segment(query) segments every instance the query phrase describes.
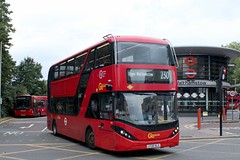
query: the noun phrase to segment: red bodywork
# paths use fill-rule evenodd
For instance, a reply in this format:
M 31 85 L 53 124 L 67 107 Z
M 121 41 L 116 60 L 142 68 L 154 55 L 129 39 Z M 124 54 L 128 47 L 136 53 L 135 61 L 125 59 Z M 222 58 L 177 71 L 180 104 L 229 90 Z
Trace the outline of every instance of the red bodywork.
M 177 74 L 175 66 L 153 65 L 141 65 L 137 64 L 133 65 L 114 64 L 109 66 L 93 70 L 90 75 L 83 102 L 82 103 L 79 114 L 76 116 L 48 113 L 47 122 L 49 130 L 53 130 L 53 121 L 56 121 L 57 127 L 57 132 L 80 141 L 85 142 L 85 137 L 86 129 L 90 126 L 93 130 L 95 137 L 95 146 L 108 150 L 117 151 L 125 151 L 147 149 L 147 145 L 153 145 L 153 147 L 161 148 L 166 147 L 173 147 L 179 145 L 179 132 L 172 136 L 170 135 L 176 130 L 176 126 L 174 126 L 170 129 L 153 132 L 149 132 L 138 129 L 132 126 L 119 121 L 98 119 L 86 118 L 84 117 L 89 103 L 90 97 L 92 93 L 101 92 L 110 92 L 106 89 L 106 85 L 112 85 L 112 92 L 119 91 L 152 91 L 177 91 Z M 173 84 L 128 84 L 126 70 L 129 68 L 160 69 L 168 69 L 172 71 L 173 80 Z M 80 78 L 80 74 L 78 74 L 73 76 L 50 82 L 50 90 L 51 88 L 50 97 L 68 97 L 73 96 L 76 94 Z M 167 44 L 166 41 L 161 40 L 135 37 L 124 37 L 126 38 L 117 37 L 116 41 L 132 41 L 143 42 L 150 41 L 156 43 Z M 112 128 L 114 126 L 118 126 L 126 130 L 138 139 L 133 141 L 123 137 L 116 133 Z M 113 41 L 113 38 L 108 41 Z M 78 54 L 71 56 L 73 57 Z M 101 43 L 93 46 L 101 44 Z M 62 61 L 58 63 L 64 62 Z
M 25 99 L 25 98 L 29 99 L 29 103 L 30 103 L 28 108 L 19 108 L 16 106 L 15 106 L 13 110 L 14 114 L 14 116 L 19 117 L 27 117 L 42 116 L 46 116 L 47 114 L 47 96 L 43 96 L 27 95 L 19 95 L 16 97 L 17 101 L 19 100 L 17 99 Z M 40 101 L 39 102 L 41 101 L 41 106 L 36 102 Z M 17 103 L 16 105 L 18 104 L 18 101 Z
M 226 101 L 227 104 L 226 109 L 234 109 L 234 110 L 239 108 L 240 100 L 240 96 L 236 95 L 238 96 L 227 96 L 227 103 Z

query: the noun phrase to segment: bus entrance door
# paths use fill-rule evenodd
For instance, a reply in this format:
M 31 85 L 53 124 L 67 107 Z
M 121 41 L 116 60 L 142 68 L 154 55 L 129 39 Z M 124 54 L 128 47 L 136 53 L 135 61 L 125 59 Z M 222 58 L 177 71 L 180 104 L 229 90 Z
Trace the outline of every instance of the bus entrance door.
M 97 137 L 98 137 L 96 141 L 97 146 L 101 146 L 103 148 L 108 149 L 112 149 L 113 147 L 113 141 L 114 143 L 113 136 L 113 131 L 111 127 L 111 125 L 113 122 L 109 120 L 101 120 L 99 121 L 98 130 Z

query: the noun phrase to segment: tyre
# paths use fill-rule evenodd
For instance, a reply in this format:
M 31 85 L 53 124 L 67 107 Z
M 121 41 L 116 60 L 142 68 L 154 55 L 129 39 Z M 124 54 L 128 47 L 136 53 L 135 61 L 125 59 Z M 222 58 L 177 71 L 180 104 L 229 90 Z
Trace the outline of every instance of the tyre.
M 95 149 L 96 148 L 95 145 L 95 136 L 93 130 L 90 128 L 88 128 L 86 134 L 85 139 L 87 146 L 91 149 Z
M 57 132 L 57 126 L 55 121 L 53 121 L 52 127 L 53 135 L 57 136 L 55 135 L 59 134 Z

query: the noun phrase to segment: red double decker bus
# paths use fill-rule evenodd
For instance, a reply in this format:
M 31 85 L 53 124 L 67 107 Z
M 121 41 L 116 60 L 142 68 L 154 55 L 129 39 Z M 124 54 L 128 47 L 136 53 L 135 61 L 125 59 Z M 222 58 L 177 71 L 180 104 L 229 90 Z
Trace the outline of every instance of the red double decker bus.
M 46 116 L 47 108 L 47 96 L 43 96 L 29 95 L 17 95 L 16 98 L 16 103 L 13 109 L 14 115 L 14 116 L 19 117 L 27 117 L 42 116 Z
M 179 142 L 179 126 L 176 97 L 177 87 L 176 56 L 174 51 L 167 41 L 159 39 L 143 37 L 129 36 L 115 36 L 109 35 L 104 37 L 104 40 L 82 51 L 51 66 L 48 77 L 48 103 L 47 126 L 49 130 L 52 130 L 54 135 L 61 134 L 78 140 L 86 143 L 88 147 L 93 148 L 97 147 L 113 151 L 125 151 L 178 146 Z
M 239 95 L 233 96 L 228 95 L 226 99 L 227 100 L 226 104 L 227 102 L 226 109 L 233 109 L 234 110 L 239 108 L 240 102 L 240 96 Z

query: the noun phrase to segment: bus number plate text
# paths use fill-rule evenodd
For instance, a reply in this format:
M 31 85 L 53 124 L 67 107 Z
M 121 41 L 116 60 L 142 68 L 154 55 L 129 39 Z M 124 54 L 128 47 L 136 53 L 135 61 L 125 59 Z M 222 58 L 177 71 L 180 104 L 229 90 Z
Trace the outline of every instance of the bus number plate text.
M 148 143 L 147 148 L 160 148 L 162 146 L 159 144 L 149 144 Z

